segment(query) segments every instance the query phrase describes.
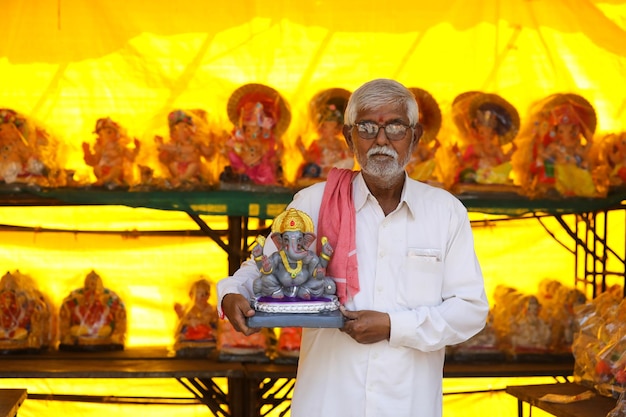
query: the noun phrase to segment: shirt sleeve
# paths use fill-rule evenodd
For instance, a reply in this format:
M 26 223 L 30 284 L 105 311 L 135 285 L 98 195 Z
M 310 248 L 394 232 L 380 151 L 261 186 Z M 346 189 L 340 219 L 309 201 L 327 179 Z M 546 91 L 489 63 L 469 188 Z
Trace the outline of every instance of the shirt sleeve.
M 474 250 L 473 236 L 466 209 L 460 203 L 451 211 L 450 215 L 441 293 L 442 303 L 431 306 L 421 306 L 408 310 L 394 311 L 390 313 L 391 328 L 390 335 L 390 345 L 410 347 L 424 351 L 433 351 L 441 349 L 448 345 L 458 344 L 472 337 L 484 327 L 489 310 L 489 306 L 485 292 L 482 272 Z

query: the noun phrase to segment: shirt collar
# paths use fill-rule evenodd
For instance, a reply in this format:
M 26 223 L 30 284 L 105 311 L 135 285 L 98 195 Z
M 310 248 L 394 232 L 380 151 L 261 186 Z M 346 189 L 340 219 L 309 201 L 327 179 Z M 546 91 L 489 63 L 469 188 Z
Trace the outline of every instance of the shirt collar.
M 363 208 L 366 203 L 369 195 L 374 198 L 365 183 L 361 172 L 359 172 L 354 179 L 353 190 L 353 195 L 355 211 L 358 212 Z M 405 172 L 405 180 L 401 196 L 400 206 L 406 206 L 411 216 L 414 216 L 415 210 L 415 203 L 409 198 L 407 198 L 409 192 L 409 188 L 412 188 L 410 184 L 411 180 Z

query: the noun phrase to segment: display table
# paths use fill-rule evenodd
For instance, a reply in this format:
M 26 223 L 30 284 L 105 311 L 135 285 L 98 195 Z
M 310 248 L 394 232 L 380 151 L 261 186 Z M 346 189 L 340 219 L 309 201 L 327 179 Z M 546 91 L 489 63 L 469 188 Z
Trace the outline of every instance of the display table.
M 104 378 L 108 379 L 145 378 L 174 378 L 184 386 L 193 394 L 192 403 L 207 405 L 216 416 L 240 416 L 249 415 L 243 409 L 244 369 L 241 363 L 222 362 L 209 358 L 177 358 L 164 348 L 151 348 L 130 348 L 123 351 L 99 352 L 75 352 L 53 351 L 27 355 L 10 354 L 0 356 L 0 378 Z M 32 392 L 29 397 L 33 399 L 69 399 L 79 401 L 94 397 L 88 396 L 73 396 L 69 398 L 52 394 L 39 395 Z M 214 378 L 226 378 L 229 384 L 228 393 L 222 391 Z M 171 399 L 160 397 L 149 398 L 149 404 L 171 403 Z M 102 402 L 108 402 L 110 397 L 101 397 Z
M 0 417 L 16 417 L 20 406 L 24 402 L 27 397 L 27 389 L 0 389 Z
M 289 402 L 295 382 L 296 372 L 296 365 L 275 363 L 265 364 L 257 364 L 249 363 L 244 365 L 246 376 L 243 391 L 252 406 L 250 417 L 259 416 L 262 407 L 268 407 L 275 408 Z M 545 362 L 538 363 L 506 362 L 465 362 L 445 361 L 443 374 L 444 378 L 478 378 L 501 377 L 552 377 L 556 380 L 567 380 L 573 373 L 574 360 L 569 361 Z
M 605 417 L 616 405 L 616 400 L 612 398 L 602 396 L 597 394 L 590 399 L 564 404 L 546 402 L 538 399 L 547 394 L 570 395 L 577 395 L 589 390 L 589 388 L 573 383 L 561 383 L 557 384 L 532 385 L 520 386 L 508 386 L 505 391 L 518 399 L 518 417 L 523 417 L 523 402 L 529 403 L 530 411 L 534 406 L 557 417 Z M 532 415 L 532 410 L 528 415 Z
M 269 406 L 273 408 L 289 403 L 296 375 L 296 362 L 279 364 L 279 359 L 266 363 L 244 362 L 220 362 L 216 356 L 198 358 L 176 357 L 166 347 L 132 347 L 122 351 L 100 352 L 82 352 L 52 351 L 35 354 L 14 354 L 0 355 L 0 378 L 95 378 L 116 379 L 139 378 L 173 378 L 189 390 L 191 395 L 187 400 L 186 404 L 205 404 L 216 417 L 256 417 L 262 415 L 261 408 Z M 573 361 L 537 363 L 492 363 L 488 362 L 466 363 L 450 361 L 444 365 L 444 378 L 467 377 L 494 377 L 549 376 L 567 379 L 573 373 Z M 117 400 L 138 400 L 121 395 L 101 397 L 89 395 L 68 395 L 29 393 L 30 399 L 112 402 Z M 173 399 L 156 396 L 144 399 L 146 404 L 171 404 Z M 226 378 L 229 389 L 225 393 L 218 383 L 217 378 Z

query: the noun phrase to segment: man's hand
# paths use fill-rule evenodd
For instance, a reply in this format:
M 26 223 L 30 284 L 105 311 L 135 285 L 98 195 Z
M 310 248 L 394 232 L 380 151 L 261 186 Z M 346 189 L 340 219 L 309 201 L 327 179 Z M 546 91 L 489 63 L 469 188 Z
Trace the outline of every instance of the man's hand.
M 378 342 L 382 340 L 389 340 L 390 334 L 390 319 L 388 314 L 370 310 L 354 311 L 349 311 L 340 305 L 340 310 L 345 318 L 344 326 L 340 330 L 348 335 L 358 342 L 364 344 L 369 344 Z
M 256 313 L 246 298 L 239 294 L 230 293 L 232 294 L 226 294 L 222 300 L 222 309 L 225 315 L 236 330 L 248 336 L 261 330 L 260 328 L 251 328 L 246 325 L 246 318 L 251 317 Z

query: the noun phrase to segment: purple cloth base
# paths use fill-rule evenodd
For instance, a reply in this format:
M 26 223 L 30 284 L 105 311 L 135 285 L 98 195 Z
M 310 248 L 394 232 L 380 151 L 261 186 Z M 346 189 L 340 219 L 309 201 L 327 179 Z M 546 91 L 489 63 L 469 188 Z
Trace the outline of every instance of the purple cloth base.
M 258 302 L 269 303 L 286 303 L 309 302 L 328 302 L 332 300 L 325 297 L 312 297 L 308 300 L 297 297 L 292 297 L 274 298 L 270 296 L 263 296 L 258 298 Z

